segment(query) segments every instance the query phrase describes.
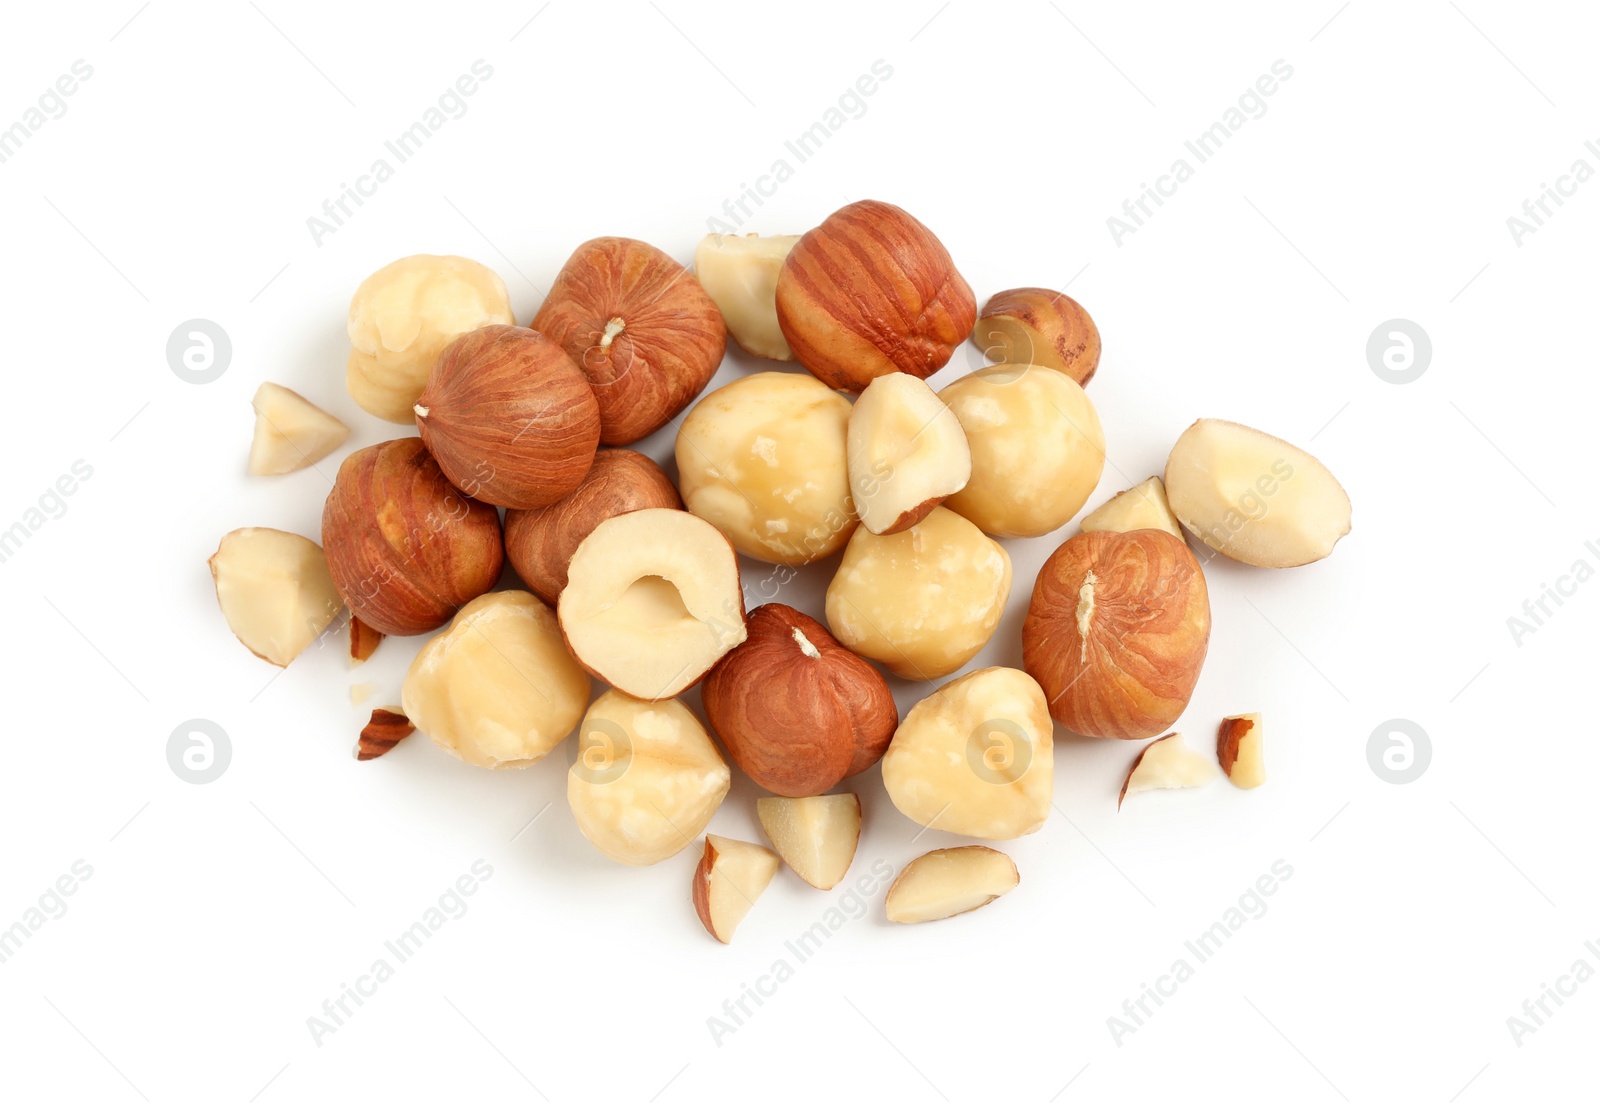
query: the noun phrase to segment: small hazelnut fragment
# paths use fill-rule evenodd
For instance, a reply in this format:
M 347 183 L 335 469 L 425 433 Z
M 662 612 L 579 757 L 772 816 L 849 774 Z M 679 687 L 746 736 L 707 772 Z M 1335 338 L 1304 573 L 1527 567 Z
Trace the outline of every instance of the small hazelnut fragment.
M 1199 564 L 1182 540 L 1159 530 L 1143 529 L 1126 533 L 1096 532 L 1078 534 L 1059 546 L 1040 569 L 1022 631 L 1024 668 L 1043 686 L 1053 718 L 1074 732 L 1093 737 L 1140 739 L 1157 734 L 1178 719 L 1194 690 L 1207 650 L 1211 621 L 1207 588 Z
M 329 566 L 322 549 L 305 537 L 270 528 L 248 527 L 227 533 L 208 562 L 222 614 L 238 640 L 257 656 L 282 668 L 318 638 L 343 605 L 329 574 Z
M 796 243 L 780 270 L 775 295 L 779 326 L 795 357 L 829 387 L 858 393 L 875 377 L 897 371 L 924 379 L 943 366 L 971 331 L 977 314 L 972 290 L 958 272 L 944 246 L 929 229 L 899 207 L 869 199 L 840 208 Z
M 879 760 L 898 723 L 897 709 L 886 680 L 873 666 L 844 647 L 817 621 L 788 606 L 773 603 L 759 607 L 748 616 L 746 641 L 723 657 L 704 679 L 702 697 L 708 719 L 733 761 L 760 786 L 781 795 L 795 797 L 821 794 Z
M 349 637 L 351 666 L 363 663 L 373 655 L 385 635 L 362 622 L 359 618 L 352 614 L 349 620 Z
M 505 553 L 522 580 L 547 603 L 555 604 L 567 581 L 568 565 L 577 546 L 602 520 L 643 508 L 681 509 L 682 504 L 670 479 L 650 457 L 628 449 L 601 449 L 577 490 L 549 506 L 532 510 L 508 510 L 505 520 Z
M 1179 733 L 1171 733 L 1145 746 L 1133 762 L 1119 796 L 1118 809 L 1128 795 L 1155 789 L 1180 789 L 1201 786 L 1215 778 L 1217 769 L 1200 754 L 1188 748 Z
M 766 797 L 757 799 L 757 813 L 763 829 L 784 861 L 807 883 L 819 889 L 829 890 L 845 877 L 856 851 L 860 834 L 862 817 L 859 797 L 851 792 L 798 798 Z
M 414 727 L 404 713 L 394 708 L 379 708 L 374 710 L 368 723 L 360 732 L 356 752 L 357 761 L 367 761 L 383 756 L 414 731 Z
M 356 291 L 349 309 L 348 330 L 353 349 L 348 360 L 346 383 L 351 395 L 364 410 L 388 421 L 410 425 L 414 407 L 441 352 L 457 335 L 491 324 L 511 325 L 514 321 L 505 285 L 493 271 L 475 261 L 455 256 L 414 255 L 392 262 L 367 277 Z
M 691 891 L 696 911 L 707 932 L 724 944 L 730 943 L 735 930 L 776 875 L 779 865 L 778 856 L 758 845 L 709 834 L 706 838 L 702 858 L 694 874 Z
M 934 850 L 911 861 L 891 884 L 884 901 L 889 921 L 910 924 L 943 919 L 981 908 L 1014 889 L 1020 883 L 1015 863 L 1007 856 L 992 848 L 975 845 Z
M 462 608 L 445 631 L 427 642 L 409 667 L 402 688 L 403 710 L 413 723 L 441 747 L 471 765 L 493 768 L 520 768 L 541 760 L 573 730 L 582 715 L 589 696 L 589 679 L 564 648 L 555 614 L 533 596 L 520 590 L 484 594 Z
M 852 537 L 826 595 L 826 618 L 835 637 L 853 652 L 884 664 L 895 675 L 910 680 L 929 680 L 953 673 L 980 651 L 995 632 L 1011 590 L 1012 570 L 1008 553 L 962 516 L 940 506 L 909 530 L 881 537 L 862 527 Z
M 1219 763 L 1223 771 L 1234 785 L 1242 789 L 1253 789 L 1265 783 L 1263 736 L 1259 712 L 1226 717 L 1219 728 L 1217 746 Z
M 349 427 L 292 390 L 270 382 L 263 382 L 251 400 L 256 419 L 248 466 L 251 475 L 272 475 L 288 473 L 312 465 L 331 454 L 349 437 Z
M 580 543 L 568 566 L 568 582 L 558 601 L 560 624 L 570 650 L 590 673 L 631 696 L 650 700 L 670 698 L 698 682 L 722 656 L 746 639 L 745 617 L 736 557 L 725 539 L 708 523 L 684 511 L 650 507 L 604 520 Z
M 1037 537 L 1065 525 L 1080 510 L 1098 483 L 1105 460 L 1105 442 L 1097 413 L 1082 388 L 1064 373 L 1031 365 L 998 365 L 974 372 L 945 387 L 938 395 L 961 421 L 971 452 L 971 476 L 963 489 L 947 498 L 945 505 L 973 522 L 986 532 L 1001 537 Z
M 772 236 L 707 234 L 695 251 L 695 275 L 720 311 L 731 335 L 748 354 L 787 362 L 795 359 L 779 327 L 776 311 L 775 291 L 780 268 L 800 236 Z
M 768 372 L 745 376 L 703 397 L 681 424 L 675 445 L 681 493 L 688 510 L 714 524 L 741 553 L 766 562 L 798 566 L 826 557 L 841 548 L 858 525 L 848 488 L 846 436 L 851 402 L 812 377 L 792 373 Z
M 708 823 L 730 789 L 731 773 L 698 720 L 679 700 L 644 702 L 612 689 L 597 698 L 583 718 L 575 761 L 569 771 L 567 797 L 578 827 L 598 850 L 619 863 L 637 866 L 653 865 L 688 847 Z
M 389 635 L 414 635 L 443 625 L 460 606 L 491 589 L 499 578 L 504 557 L 498 512 L 491 506 L 466 496 L 451 485 L 418 438 L 403 438 L 358 450 L 343 460 L 323 511 L 322 534 L 332 580 L 352 613 L 372 628 Z
M 1246 426 L 1218 419 L 1200 419 L 1185 430 L 1173 447 L 1166 468 L 1166 488 L 1173 511 L 1185 527 L 1210 548 L 1237 561 L 1261 567 L 1292 567 L 1324 559 L 1351 527 L 1350 498 L 1328 469 L 1312 455 L 1282 440 Z
M 1152 477 L 1142 483 L 1118 493 L 1084 517 L 1080 523 L 1082 532 L 1126 532 L 1146 528 L 1163 530 L 1182 540 L 1183 532 L 1169 505 L 1164 488 L 1159 477 Z
M 897 533 L 914 525 L 950 495 L 963 489 L 971 473 L 971 456 L 961 423 L 924 381 L 902 373 L 893 373 L 875 378 L 862 393 L 851 412 L 848 424 L 848 467 L 852 499 L 864 526 L 877 535 Z
M 1085 308 L 1063 293 L 1041 288 L 1019 288 L 995 293 L 984 307 L 973 330 L 972 340 L 991 360 L 1012 364 L 1035 364 L 1064 372 L 1081 386 L 1087 386 L 1098 366 L 1102 349 L 1099 331 Z
M 641 241 L 608 236 L 582 243 L 562 268 L 531 326 L 561 346 L 588 378 L 598 402 L 603 444 L 625 446 L 648 436 L 682 411 L 708 384 L 723 358 L 727 331 L 716 305 L 691 273 L 662 251 Z

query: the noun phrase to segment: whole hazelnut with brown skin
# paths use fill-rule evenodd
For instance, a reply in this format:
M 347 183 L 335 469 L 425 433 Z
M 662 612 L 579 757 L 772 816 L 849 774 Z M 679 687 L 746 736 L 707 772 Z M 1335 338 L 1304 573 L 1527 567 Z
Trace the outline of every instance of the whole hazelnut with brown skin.
M 505 520 L 506 555 L 523 581 L 546 602 L 554 605 L 566 584 L 568 564 L 578 545 L 602 520 L 644 508 L 681 509 L 682 503 L 672 482 L 654 461 L 640 453 L 626 449 L 602 449 L 596 456 L 593 465 L 576 490 L 556 503 L 534 510 L 508 510 Z
M 623 237 L 596 238 L 579 246 L 558 275 L 531 326 L 561 346 L 589 379 L 598 400 L 604 445 L 628 445 L 650 435 L 684 409 L 707 386 L 723 358 L 727 329 L 716 305 L 686 268 L 652 245 Z
M 1090 737 L 1139 739 L 1165 732 L 1186 708 L 1207 652 L 1211 620 L 1207 587 L 1199 563 L 1182 540 L 1162 530 L 1144 529 L 1127 532 L 1085 532 L 1069 539 L 1050 556 L 1040 570 L 1022 631 L 1024 669 L 1042 685 L 1053 717 L 1072 731 Z
M 558 345 L 532 329 L 510 326 L 487 326 L 460 336 L 444 349 L 414 410 L 420 436 L 451 483 L 486 503 L 520 509 L 533 509 L 551 504 L 573 491 L 582 482 L 594 459 L 600 436 L 600 409 L 587 380 Z
M 1064 372 L 1081 386 L 1086 386 L 1097 369 L 1101 354 L 1101 338 L 1092 317 L 1080 304 L 1063 293 L 1043 288 L 1028 287 L 1007 290 L 994 294 L 984 306 L 972 334 L 972 341 L 989 359 L 1000 363 L 1040 365 Z
M 946 364 L 956 346 L 970 334 L 976 317 L 976 300 L 942 244 L 928 228 L 899 207 L 867 199 L 841 208 L 804 236 L 789 253 L 779 274 L 776 289 L 777 320 L 795 357 L 817 377 L 835 389 L 858 393 L 875 377 L 898 371 L 924 379 Z
M 446 623 L 459 607 L 492 588 L 500 576 L 504 558 L 499 516 L 494 507 L 466 496 L 448 481 L 419 438 L 404 438 L 360 449 L 343 460 L 323 512 L 322 541 L 333 583 L 354 616 L 376 631 L 394 636 L 425 633 Z
M 818 795 L 879 761 L 900 720 L 886 680 L 873 666 L 841 645 L 822 624 L 785 604 L 762 605 L 748 616 L 746 641 L 720 660 L 707 676 L 701 690 L 708 719 L 733 761 L 761 787 L 788 798 Z

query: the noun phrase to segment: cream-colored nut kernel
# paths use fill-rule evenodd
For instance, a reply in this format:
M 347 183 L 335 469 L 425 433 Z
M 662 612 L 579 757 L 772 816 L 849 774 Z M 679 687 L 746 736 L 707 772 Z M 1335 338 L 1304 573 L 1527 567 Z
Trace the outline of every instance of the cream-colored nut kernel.
M 288 473 L 311 465 L 328 456 L 348 438 L 349 427 L 292 390 L 270 382 L 263 382 L 251 400 L 256 419 L 248 466 L 251 475 L 272 475 Z
M 877 377 L 868 384 L 852 408 L 848 425 L 848 468 L 852 498 L 864 526 L 876 535 L 897 533 L 917 523 L 946 498 L 964 487 L 971 473 L 971 456 L 960 422 L 925 382 L 914 376 L 896 372 Z
M 831 890 L 847 873 L 857 849 L 861 830 L 862 815 L 859 797 L 851 792 L 803 797 L 762 797 L 757 800 L 757 815 L 764 831 L 781 857 L 804 881 L 819 889 Z
M 1011 589 L 1012 569 L 1007 552 L 964 518 L 940 506 L 907 531 L 883 537 L 861 527 L 850 540 L 841 563 L 827 590 L 825 608 L 828 625 L 837 639 L 858 654 L 885 664 L 894 675 L 913 680 L 929 680 L 953 673 L 985 646 L 997 627 Z
M 1128 532 L 1140 529 L 1161 529 L 1183 540 L 1183 532 L 1170 506 L 1160 477 L 1152 477 L 1142 483 L 1118 493 L 1084 517 L 1080 525 L 1083 532 Z
M 1098 483 L 1105 460 L 1104 436 L 1096 411 L 1082 388 L 1062 371 L 1033 365 L 997 365 L 974 372 L 948 385 L 939 394 L 961 422 L 971 450 L 971 477 L 964 488 L 947 499 L 945 504 L 997 537 L 1037 537 L 1065 525 L 1080 510 Z
M 1181 733 L 1171 733 L 1146 745 L 1133 762 L 1119 795 L 1118 806 L 1130 795 L 1156 789 L 1182 789 L 1200 786 L 1213 781 L 1217 774 L 1216 766 L 1183 743 Z
M 778 857 L 769 850 L 755 844 L 707 834 L 701 860 L 692 879 L 691 894 L 696 911 L 708 933 L 724 944 L 730 943 L 736 929 L 771 882 L 778 869 Z
M 696 249 L 694 267 L 699 282 L 720 310 L 729 332 L 744 350 L 754 355 L 782 361 L 795 359 L 777 321 L 775 291 L 780 268 L 800 236 L 775 236 L 707 234 Z
M 348 331 L 352 349 L 347 365 L 346 386 L 357 403 L 369 413 L 389 421 L 409 425 L 414 421 L 413 409 L 443 348 L 461 334 L 490 324 L 511 325 L 515 323 L 505 285 L 496 273 L 476 261 L 454 256 L 414 255 L 390 263 L 367 277 L 357 289 L 349 308 Z
M 344 604 L 334 586 L 322 548 L 303 536 L 269 528 L 247 527 L 225 534 L 209 563 L 222 616 L 236 636 L 253 654 L 280 667 L 286 666 L 321 634 Z
M 1260 712 L 1225 717 L 1219 728 L 1217 749 L 1219 764 L 1232 783 L 1242 789 L 1253 789 L 1262 785 L 1265 781 L 1263 733 Z
M 597 849 L 619 863 L 640 866 L 661 862 L 694 842 L 730 790 L 731 774 L 699 720 L 678 700 L 643 701 L 611 689 L 592 703 L 580 726 L 577 756 L 568 774 L 567 798 L 578 827 Z
M 744 377 L 704 396 L 685 418 L 677 436 L 676 451 L 681 494 L 688 510 L 715 525 L 741 553 L 766 562 L 797 566 L 831 555 L 847 541 L 858 523 L 848 489 L 846 436 L 851 402 L 810 375 L 769 371 Z
M 984 846 L 973 845 L 932 851 L 911 861 L 894 880 L 885 897 L 886 916 L 891 922 L 918 923 L 948 918 L 980 908 L 1016 888 L 1019 882 L 1018 870 L 1009 856 Z
M 407 670 L 402 689 L 402 709 L 415 726 L 441 747 L 468 763 L 489 768 L 524 767 L 545 757 L 571 732 L 583 714 L 589 691 L 589 678 L 567 651 L 554 613 L 531 594 L 519 590 L 483 594 L 460 609 L 447 628 L 423 647 Z
M 1049 815 L 1053 791 L 1053 727 L 1043 690 L 1025 671 L 995 666 L 974 672 L 943 686 L 913 707 L 900 725 L 881 763 L 885 789 L 898 810 L 920 825 L 983 839 L 1010 839 L 1038 831 Z

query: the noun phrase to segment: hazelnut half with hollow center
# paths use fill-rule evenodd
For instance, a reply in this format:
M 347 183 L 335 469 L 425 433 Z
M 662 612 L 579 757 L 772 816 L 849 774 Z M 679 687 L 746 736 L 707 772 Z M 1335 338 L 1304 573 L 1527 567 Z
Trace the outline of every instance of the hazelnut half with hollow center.
M 779 271 L 793 246 L 800 240 L 798 235 L 774 236 L 708 234 L 695 250 L 695 275 L 721 312 L 730 334 L 748 354 L 787 362 L 795 359 L 777 321 L 775 294 Z
M 1095 323 L 1083 307 L 1064 293 L 1042 288 L 1031 287 L 1006 290 L 992 296 L 980 314 L 972 334 L 973 343 L 993 361 L 1012 364 L 1037 364 L 1065 373 L 1081 386 L 1086 386 L 1097 369 L 1101 353 L 1101 339 Z
M 847 455 L 852 499 L 864 526 L 877 535 L 897 533 L 914 525 L 950 495 L 963 489 L 971 475 L 971 456 L 963 428 L 955 415 L 924 381 L 900 372 L 876 377 L 862 393 L 850 413 L 847 437 Z

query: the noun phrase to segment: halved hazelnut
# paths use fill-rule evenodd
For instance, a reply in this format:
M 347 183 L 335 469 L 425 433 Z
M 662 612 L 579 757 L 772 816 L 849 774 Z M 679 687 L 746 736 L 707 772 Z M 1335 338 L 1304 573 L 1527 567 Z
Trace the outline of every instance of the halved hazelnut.
M 861 804 L 857 794 L 844 793 L 797 798 L 767 797 L 757 799 L 757 813 L 763 829 L 781 858 L 807 883 L 819 889 L 829 890 L 845 876 L 855 855 L 861 828 Z
M 1064 293 L 1042 288 L 1018 288 L 997 293 L 986 303 L 973 330 L 972 340 L 991 360 L 1012 364 L 1036 364 L 1064 372 L 1082 387 L 1087 385 L 1097 368 L 1102 350 L 1099 331 L 1086 309 Z
M 1265 779 L 1263 735 L 1259 712 L 1226 717 L 1219 728 L 1217 746 L 1219 763 L 1223 771 L 1234 785 L 1242 789 L 1252 789 L 1263 784 Z
M 1135 759 L 1124 782 L 1118 801 L 1119 808 L 1128 795 L 1155 789 L 1180 789 L 1200 786 L 1215 779 L 1216 769 L 1205 757 L 1185 746 L 1179 733 L 1171 733 L 1148 744 Z
M 695 275 L 720 311 L 733 338 L 748 354 L 783 361 L 794 360 L 793 354 L 778 325 L 775 292 L 780 268 L 800 236 L 772 236 L 707 234 L 695 251 Z
M 1183 532 L 1168 502 L 1164 488 L 1159 477 L 1152 477 L 1142 483 L 1118 493 L 1084 517 L 1080 523 L 1082 532 L 1127 532 L 1139 529 L 1161 529 L 1182 540 Z
M 350 432 L 346 425 L 292 390 L 270 382 L 263 382 L 251 400 L 256 419 L 248 466 L 251 475 L 271 475 L 288 473 L 309 466 L 326 457 L 344 443 Z
M 328 561 L 319 545 L 300 535 L 263 527 L 246 527 L 227 533 L 208 562 L 223 617 L 239 641 L 258 657 L 284 668 L 319 636 L 344 605 L 329 573 Z
M 561 626 L 573 654 L 589 672 L 629 695 L 648 700 L 671 698 L 695 683 L 724 655 L 747 638 L 737 560 L 726 539 L 706 521 L 681 510 L 650 508 L 605 519 L 580 543 L 568 566 L 568 582 L 557 603 Z
M 987 846 L 965 846 L 931 851 L 911 861 L 891 884 L 885 899 L 886 915 L 891 922 L 918 923 L 943 919 L 981 908 L 1014 889 L 1020 883 L 1017 868 L 1009 856 Z
M 897 372 L 875 378 L 864 390 L 849 414 L 847 452 L 852 499 L 864 526 L 877 535 L 897 533 L 917 523 L 948 496 L 962 490 L 971 474 L 971 455 L 960 421 L 926 383 L 918 378 Z
M 693 876 L 692 898 L 698 915 L 707 932 L 724 944 L 730 943 L 736 929 L 775 876 L 779 865 L 778 857 L 760 845 L 707 834 L 702 858 Z

